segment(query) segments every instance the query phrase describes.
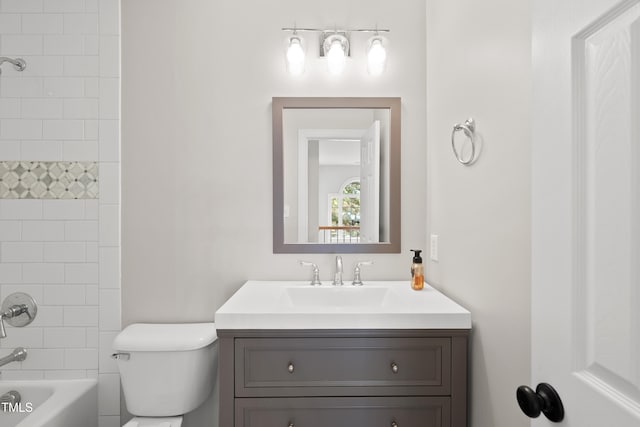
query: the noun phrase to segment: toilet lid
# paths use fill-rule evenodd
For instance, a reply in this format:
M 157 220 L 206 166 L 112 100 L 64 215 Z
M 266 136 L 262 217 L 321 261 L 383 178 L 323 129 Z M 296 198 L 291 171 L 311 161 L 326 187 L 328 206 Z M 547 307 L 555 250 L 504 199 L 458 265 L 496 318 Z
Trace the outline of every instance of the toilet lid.
M 134 417 L 133 419 L 126 423 L 123 427 L 181 427 L 183 417 Z

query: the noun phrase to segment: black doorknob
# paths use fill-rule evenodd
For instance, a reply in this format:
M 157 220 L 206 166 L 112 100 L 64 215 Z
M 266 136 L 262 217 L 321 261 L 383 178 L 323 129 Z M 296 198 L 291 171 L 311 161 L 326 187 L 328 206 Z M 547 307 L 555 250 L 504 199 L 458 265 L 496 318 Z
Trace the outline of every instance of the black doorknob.
M 529 387 L 524 385 L 517 388 L 516 396 L 519 406 L 524 413 L 531 418 L 537 418 L 542 412 L 551 422 L 561 422 L 564 417 L 564 410 L 562 402 L 556 390 L 550 385 L 546 383 L 539 383 L 535 391 Z

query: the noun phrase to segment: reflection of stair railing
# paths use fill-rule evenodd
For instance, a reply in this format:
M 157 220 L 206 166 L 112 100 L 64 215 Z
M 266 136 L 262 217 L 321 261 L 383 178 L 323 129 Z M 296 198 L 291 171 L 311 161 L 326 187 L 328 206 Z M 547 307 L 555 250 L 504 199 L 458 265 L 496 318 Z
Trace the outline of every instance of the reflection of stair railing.
M 360 239 L 360 226 L 319 226 L 318 229 L 321 233 L 322 237 L 322 243 L 359 243 Z

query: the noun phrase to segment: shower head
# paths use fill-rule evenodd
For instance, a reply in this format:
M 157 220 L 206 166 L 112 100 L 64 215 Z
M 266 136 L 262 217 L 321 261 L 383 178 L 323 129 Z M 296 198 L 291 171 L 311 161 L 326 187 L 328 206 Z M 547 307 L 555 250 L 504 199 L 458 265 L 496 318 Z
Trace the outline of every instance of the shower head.
M 15 59 L 7 57 L 0 57 L 0 66 L 5 62 L 7 62 L 11 63 L 16 71 L 23 71 L 26 67 L 26 62 L 21 58 L 15 58 Z M 0 75 L 1 73 L 2 69 L 0 68 Z

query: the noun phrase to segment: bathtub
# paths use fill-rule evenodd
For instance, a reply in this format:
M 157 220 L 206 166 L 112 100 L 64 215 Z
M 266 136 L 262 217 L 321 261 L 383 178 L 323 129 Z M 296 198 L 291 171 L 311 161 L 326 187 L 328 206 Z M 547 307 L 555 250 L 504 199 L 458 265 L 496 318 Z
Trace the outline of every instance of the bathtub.
M 0 426 L 5 427 L 97 427 L 98 423 L 97 383 L 95 379 L 80 379 L 78 380 L 44 380 L 22 381 L 8 381 L 0 380 L 0 396 L 14 389 L 19 392 L 22 398 L 20 406 L 8 408 L 8 412 L 3 411 L 0 405 Z

